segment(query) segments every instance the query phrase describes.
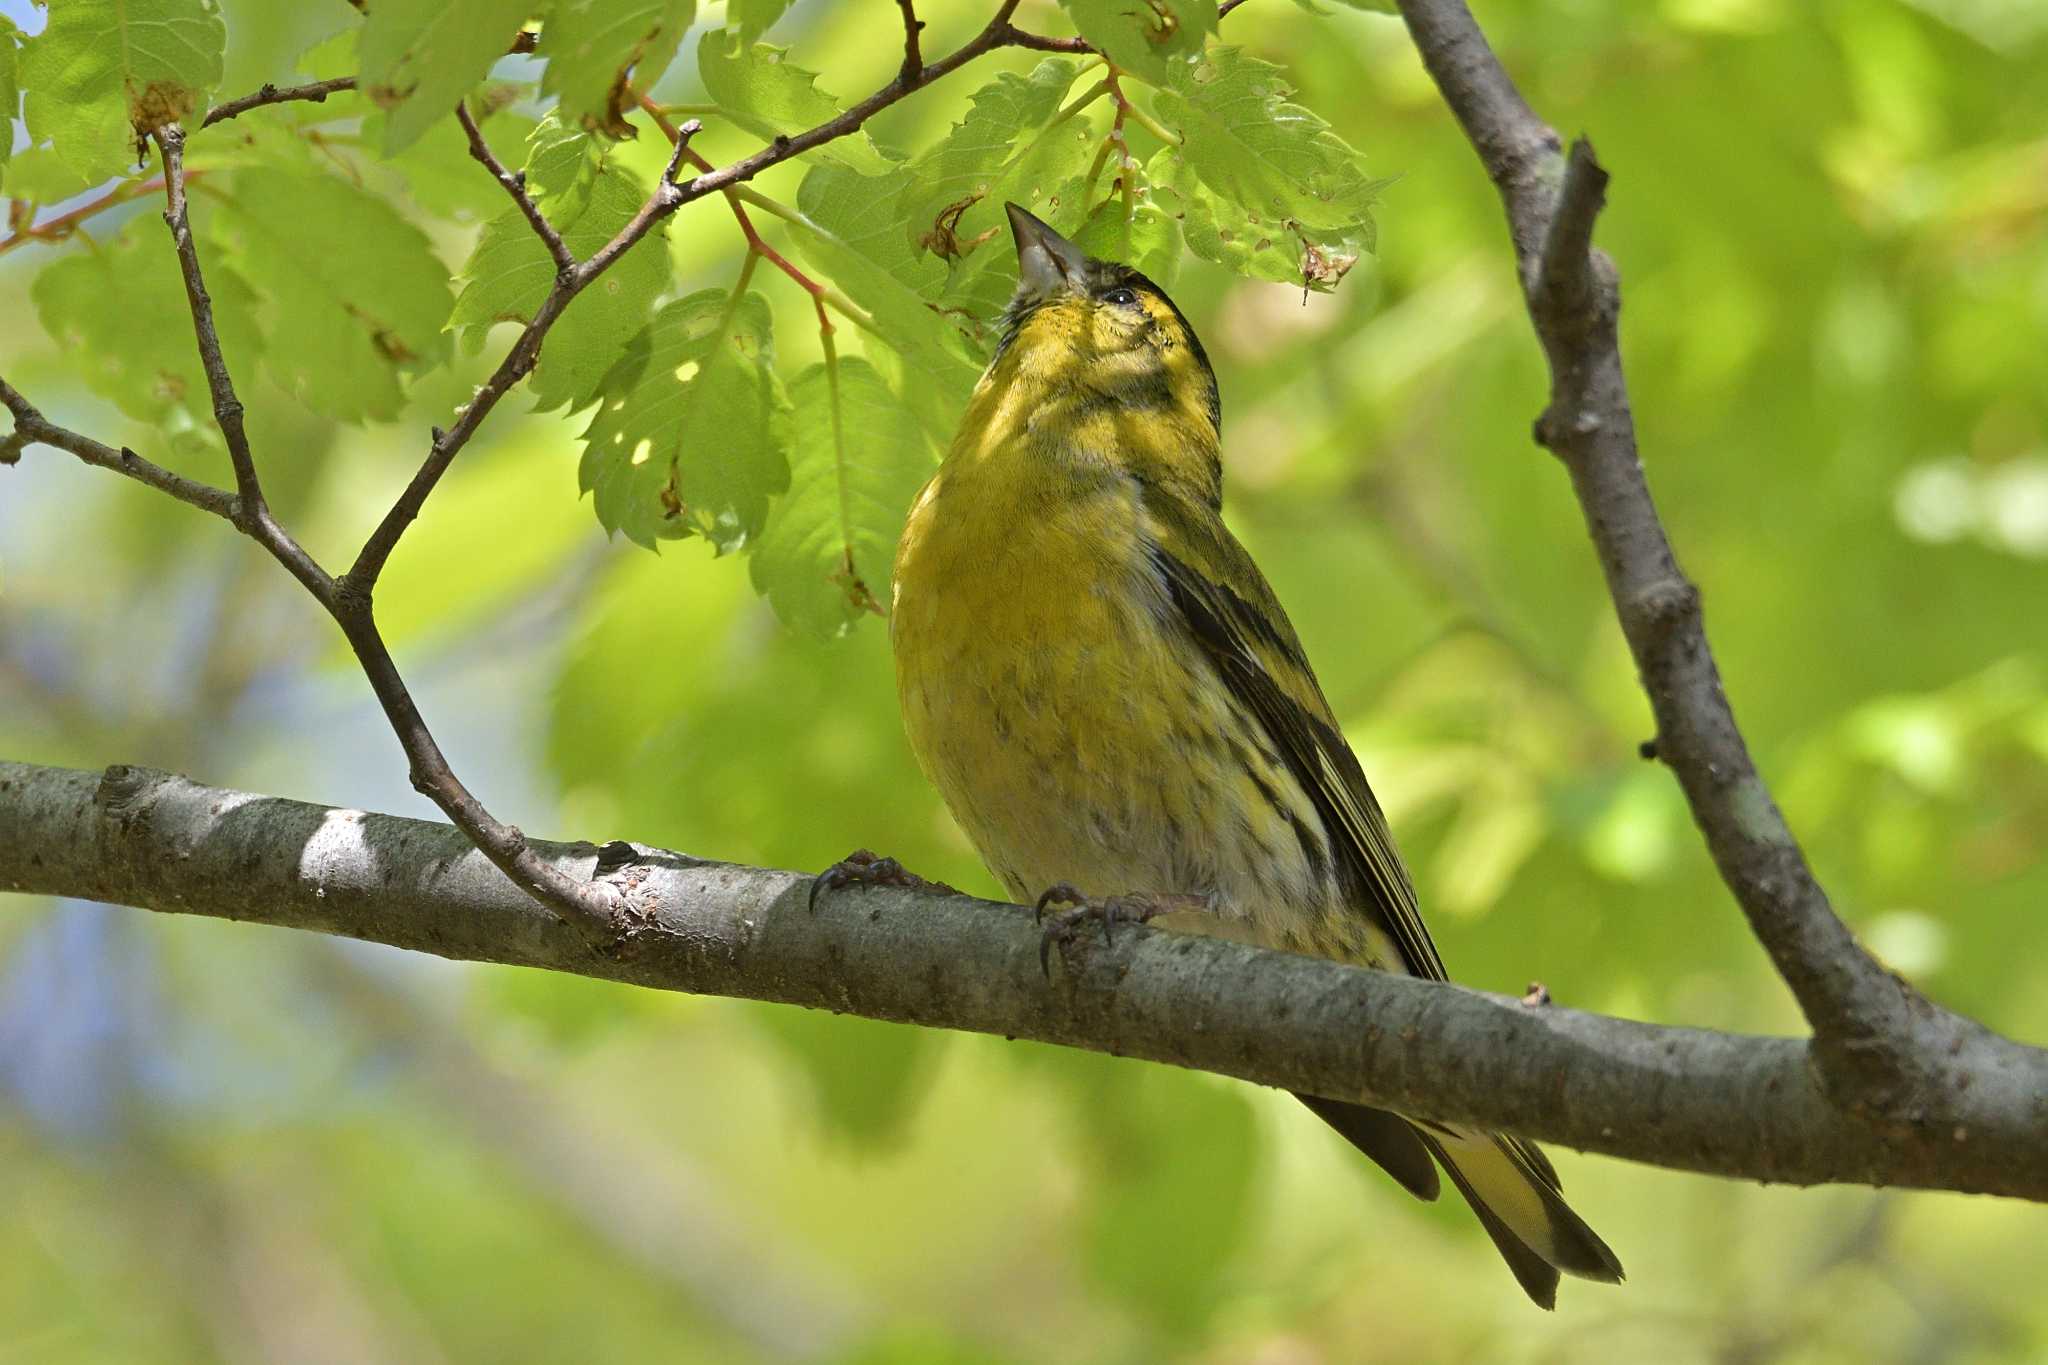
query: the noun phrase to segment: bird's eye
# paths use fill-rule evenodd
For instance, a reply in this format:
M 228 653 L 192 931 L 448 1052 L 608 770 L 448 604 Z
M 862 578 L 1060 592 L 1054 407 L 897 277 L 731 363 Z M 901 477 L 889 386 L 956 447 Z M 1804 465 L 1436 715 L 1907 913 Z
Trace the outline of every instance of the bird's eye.
M 1102 296 L 1103 301 L 1112 305 L 1125 306 L 1135 305 L 1138 301 L 1135 291 L 1127 287 L 1119 287 L 1109 291 Z

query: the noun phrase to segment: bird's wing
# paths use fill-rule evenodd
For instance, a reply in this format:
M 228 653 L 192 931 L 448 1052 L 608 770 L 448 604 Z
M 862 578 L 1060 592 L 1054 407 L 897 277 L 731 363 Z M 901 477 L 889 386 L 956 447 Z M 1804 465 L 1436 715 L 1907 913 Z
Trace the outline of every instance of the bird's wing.
M 1192 509 L 1169 496 L 1146 497 L 1152 558 L 1165 584 L 1171 608 L 1231 692 L 1258 721 L 1320 813 L 1340 862 L 1348 868 L 1360 893 L 1358 909 L 1374 918 L 1394 941 L 1410 974 L 1434 980 L 1448 979 L 1442 960 L 1421 918 L 1412 882 L 1395 846 L 1386 819 L 1317 682 L 1289 620 L 1254 561 L 1212 511 Z

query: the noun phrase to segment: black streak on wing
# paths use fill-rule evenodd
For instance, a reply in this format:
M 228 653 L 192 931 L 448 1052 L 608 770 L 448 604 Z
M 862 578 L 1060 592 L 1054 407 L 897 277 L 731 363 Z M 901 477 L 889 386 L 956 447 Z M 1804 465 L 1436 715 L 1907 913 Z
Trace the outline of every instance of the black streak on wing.
M 1410 974 L 1433 980 L 1448 979 L 1441 958 L 1422 923 L 1374 797 L 1357 760 L 1340 733 L 1285 694 L 1263 666 L 1251 641 L 1256 640 L 1309 675 L 1308 663 L 1295 645 L 1229 587 L 1214 583 L 1156 544 L 1152 552 L 1175 607 L 1233 695 L 1261 722 L 1300 785 L 1313 799 L 1337 854 L 1361 894 L 1357 908 L 1374 918 L 1394 941 Z

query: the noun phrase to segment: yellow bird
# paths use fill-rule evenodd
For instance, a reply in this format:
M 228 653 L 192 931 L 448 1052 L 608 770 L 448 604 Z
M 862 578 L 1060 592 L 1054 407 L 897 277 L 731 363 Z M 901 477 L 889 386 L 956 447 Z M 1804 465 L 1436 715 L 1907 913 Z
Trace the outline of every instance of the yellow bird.
M 1128 266 L 1092 259 L 1013 203 L 1020 278 L 994 359 L 979 382 L 947 458 L 913 505 L 895 563 L 891 630 L 903 717 L 915 754 L 989 867 L 1019 901 L 1075 903 L 1049 933 L 1069 936 L 1080 917 L 1142 919 L 1442 981 L 1447 976 L 1382 813 L 1271 587 L 1221 519 L 1220 406 L 1216 376 L 1186 318 L 1158 286 Z M 1537 1147 L 1513 1136 L 1463 1129 L 1305 1096 L 1304 1103 L 1419 1198 L 1435 1199 L 1441 1163 L 1533 1301 L 1552 1307 L 1560 1271 L 1607 1282 L 1623 1278 L 1616 1256 L 1565 1203 L 1555 1171 Z

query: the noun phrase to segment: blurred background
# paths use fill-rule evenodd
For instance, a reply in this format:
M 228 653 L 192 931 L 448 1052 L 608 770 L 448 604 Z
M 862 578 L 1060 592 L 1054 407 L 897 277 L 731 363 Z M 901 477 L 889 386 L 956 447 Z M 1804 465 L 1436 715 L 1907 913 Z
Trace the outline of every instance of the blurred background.
M 0 910 L 0 1361 L 636 1360 L 899 1362 L 1984 1362 L 2048 1360 L 2048 1211 L 1963 1196 L 1754 1187 L 1557 1153 L 1573 1201 L 1628 1265 L 1624 1288 L 1566 1282 L 1555 1316 L 1530 1309 L 1462 1205 L 1416 1205 L 1284 1096 L 1126 1061 L 420 957 L 260 928 L 11 898 Z M 1623 337 L 1646 464 L 1757 757 L 1841 911 L 1885 958 L 1945 1001 L 2021 1038 L 2048 1039 L 2048 10 L 2022 0 L 1532 0 L 1481 5 L 1478 17 L 1541 114 L 1592 136 L 1615 179 L 1599 234 L 1624 275 Z M 1451 968 L 1469 983 L 1662 1022 L 1790 1032 L 1798 1018 L 1705 858 L 1669 774 L 1635 756 L 1652 729 L 1561 469 L 1527 435 L 1545 392 L 1492 192 L 1392 18 L 1258 0 L 1225 23 L 1388 176 L 1377 254 L 1326 298 L 1185 263 L 1176 290 L 1221 371 L 1230 515 L 1286 601 L 1406 846 Z M 390 566 L 379 601 L 400 662 L 457 769 L 501 818 L 559 837 L 628 837 L 735 861 L 815 870 L 863 844 L 967 889 L 995 893 L 903 745 L 882 624 L 828 644 L 795 637 L 704 544 L 609 545 L 577 493 L 575 422 L 513 400 L 468 451 Z M 430 817 L 338 636 L 271 561 L 183 506 L 44 449 L 0 473 L 0 755 L 56 765 L 150 764 L 261 791 Z M 253 373 L 240 377 L 274 504 L 325 561 L 354 547 L 508 334 L 418 385 L 396 423 L 318 422 Z M 0 256 L 0 369 L 56 419 L 154 454 L 167 440 L 88 393 L 27 295 L 32 271 L 79 240 Z M 893 5 L 802 3 L 770 35 L 849 97 L 882 84 L 900 59 Z M 229 0 L 229 94 L 279 79 L 334 15 Z M 721 207 L 686 209 L 669 238 L 679 281 L 725 281 L 741 245 Z M 926 146 L 1011 52 L 886 115 L 884 140 Z M 980 24 L 988 4 L 924 0 L 933 53 Z M 807 345 L 808 300 L 766 279 L 793 349 Z M 751 139 L 713 127 L 698 145 L 722 163 Z M 661 93 L 698 99 L 686 56 Z M 1022 20 L 1065 31 L 1038 0 Z M 470 237 L 437 241 L 453 270 Z M 0 0 L 31 31 L 42 12 Z

